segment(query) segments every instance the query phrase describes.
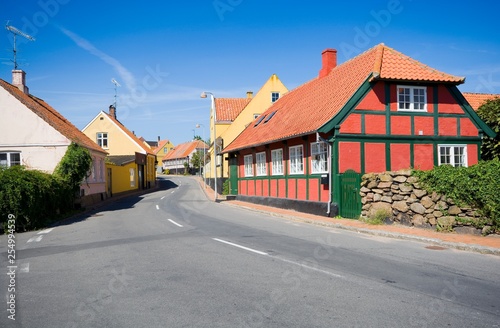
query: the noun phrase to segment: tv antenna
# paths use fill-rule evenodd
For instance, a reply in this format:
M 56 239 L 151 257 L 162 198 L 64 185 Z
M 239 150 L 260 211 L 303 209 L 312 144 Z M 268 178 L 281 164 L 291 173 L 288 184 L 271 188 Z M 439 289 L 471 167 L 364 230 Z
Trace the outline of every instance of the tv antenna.
M 18 35 L 22 36 L 28 40 L 31 41 L 35 41 L 35 38 L 21 31 L 13 26 L 7 25 L 4 27 L 13 34 L 13 49 L 14 61 L 13 59 L 14 64 L 14 68 L 16 71 L 18 67 L 17 62 L 17 55 L 16 42 L 16 38 Z
M 115 91 L 114 100 L 114 106 L 116 109 L 117 103 L 117 87 L 121 87 L 121 85 L 113 78 L 112 77 L 111 82 L 114 84 L 115 88 L 114 86 Z

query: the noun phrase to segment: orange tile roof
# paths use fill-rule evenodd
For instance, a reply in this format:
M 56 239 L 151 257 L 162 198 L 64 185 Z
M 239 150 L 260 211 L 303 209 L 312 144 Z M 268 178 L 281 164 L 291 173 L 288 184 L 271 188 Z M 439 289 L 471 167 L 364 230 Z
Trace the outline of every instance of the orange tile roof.
M 168 143 L 169 143 L 169 140 L 167 139 L 163 140 L 160 140 L 158 143 L 158 147 L 154 148 L 153 151 L 156 154 L 158 154 L 159 151 L 162 150 L 164 146 Z
M 496 98 L 500 98 L 500 94 L 492 94 L 478 93 L 474 93 L 462 92 L 463 95 L 474 110 L 477 111 L 480 106 L 487 100 L 491 100 Z
M 271 113 L 275 112 L 274 116 L 266 124 L 265 119 L 255 127 L 255 123 L 250 124 L 234 141 L 225 148 L 224 152 L 234 151 L 252 146 L 256 146 L 307 134 L 313 133 L 330 120 L 339 112 L 367 78 L 382 80 L 417 81 L 439 82 L 457 84 L 463 83 L 464 78 L 454 76 L 437 71 L 410 58 L 383 44 L 379 44 L 354 58 L 332 69 L 329 74 L 321 78 L 316 78 L 304 84 L 284 95 L 265 112 L 261 116 L 268 118 Z
M 231 122 L 235 120 L 237 116 L 241 113 L 246 106 L 252 99 L 250 98 L 215 98 L 216 117 L 218 122 L 222 121 Z
M 183 143 L 176 146 L 163 157 L 162 161 L 172 160 L 174 159 L 185 158 L 191 154 L 191 153 L 197 149 L 204 149 L 202 148 L 208 149 L 208 146 L 202 141 L 198 140 L 194 140 L 194 141 Z
M 63 116 L 43 100 L 32 95 L 26 94 L 13 85 L 1 79 L 0 80 L 0 86 L 4 88 L 8 92 L 24 105 L 60 133 L 73 142 L 88 149 L 106 154 L 108 153 L 100 147 Z
M 146 154 L 150 154 L 154 155 L 154 152 L 147 146 L 142 142 L 140 138 L 136 136 L 118 120 L 108 113 L 107 113 L 103 111 L 104 114 L 111 120 L 119 126 L 122 131 L 126 134 L 140 146 L 146 153 Z

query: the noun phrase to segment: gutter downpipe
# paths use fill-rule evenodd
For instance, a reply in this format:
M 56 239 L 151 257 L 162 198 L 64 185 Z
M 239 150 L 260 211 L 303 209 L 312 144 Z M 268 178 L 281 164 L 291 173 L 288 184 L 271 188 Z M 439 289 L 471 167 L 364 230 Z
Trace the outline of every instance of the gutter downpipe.
M 328 187 L 329 192 L 328 193 L 328 199 L 327 210 L 326 214 L 329 216 L 331 212 L 331 208 L 332 196 L 331 191 L 332 193 L 332 185 L 331 180 L 332 182 L 331 169 L 331 162 L 332 144 L 327 140 L 321 137 L 319 133 L 317 131 L 316 133 L 316 142 L 320 142 L 320 141 L 324 142 L 328 144 L 328 150 L 327 154 L 328 162 L 327 160 L 328 181 L 329 186 Z

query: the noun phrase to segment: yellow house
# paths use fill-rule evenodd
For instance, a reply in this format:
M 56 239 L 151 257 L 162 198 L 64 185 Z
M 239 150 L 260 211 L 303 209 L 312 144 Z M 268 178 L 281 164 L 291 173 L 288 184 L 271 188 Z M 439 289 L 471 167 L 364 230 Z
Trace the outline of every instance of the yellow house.
M 155 169 L 156 161 L 156 157 L 153 151 L 140 140 L 117 119 L 115 107 L 109 106 L 109 113 L 102 111 L 81 131 L 110 154 L 106 159 L 107 177 L 107 191 L 109 195 L 136 190 L 152 188 L 156 185 L 156 173 Z
M 167 154 L 169 152 L 174 149 L 174 145 L 168 140 L 159 140 L 158 142 L 158 146 L 152 150 L 156 156 L 157 160 L 157 173 L 161 173 L 163 172 L 163 168 L 162 163 L 163 160 Z
M 215 127 L 217 143 L 223 148 L 228 145 L 253 121 L 265 111 L 284 94 L 288 92 L 288 90 L 275 73 L 274 73 L 254 96 L 252 92 L 247 92 L 247 98 L 214 98 L 216 117 Z M 223 154 L 223 158 L 219 155 L 217 174 L 218 178 L 226 178 L 229 176 L 227 158 L 227 154 Z M 212 142 L 209 149 L 210 159 L 210 163 L 205 167 L 206 177 L 212 180 L 215 175 L 215 162 Z M 210 127 L 211 135 L 213 138 L 214 132 L 213 113 L 211 112 Z M 220 183 L 217 189 L 221 192 L 222 183 Z M 221 150 L 219 145 L 217 149 L 219 154 Z

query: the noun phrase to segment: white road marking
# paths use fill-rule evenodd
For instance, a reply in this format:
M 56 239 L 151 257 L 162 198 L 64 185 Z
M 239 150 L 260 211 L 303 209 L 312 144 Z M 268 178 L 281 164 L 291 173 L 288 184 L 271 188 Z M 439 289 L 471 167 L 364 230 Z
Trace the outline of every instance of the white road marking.
M 54 228 L 51 228 L 43 230 L 39 232 L 37 233 L 39 234 L 47 234 L 51 232 Z
M 184 226 L 170 219 L 167 220 L 169 221 L 175 225 L 179 227 L 183 227 Z
M 35 236 L 31 238 L 27 241 L 27 243 L 36 242 L 40 242 L 42 240 L 43 236 L 44 235 L 38 235 L 40 236 Z
M 267 253 L 263 252 L 250 248 L 240 245 L 223 240 L 216 238 L 212 238 L 213 240 L 230 245 L 236 247 L 249 251 L 262 255 L 270 255 Z
M 159 210 L 159 206 L 157 205 L 156 204 L 156 209 Z
M 173 194 L 175 191 L 176 190 L 172 190 L 171 193 Z
M 162 199 L 160 200 L 162 200 L 166 197 L 164 196 L 160 198 Z
M 341 275 L 336 274 L 326 270 L 320 269 L 316 267 L 293 261 L 278 257 L 272 257 L 274 258 L 287 263 L 297 265 L 303 268 L 326 274 L 337 278 L 343 278 L 343 276 Z

